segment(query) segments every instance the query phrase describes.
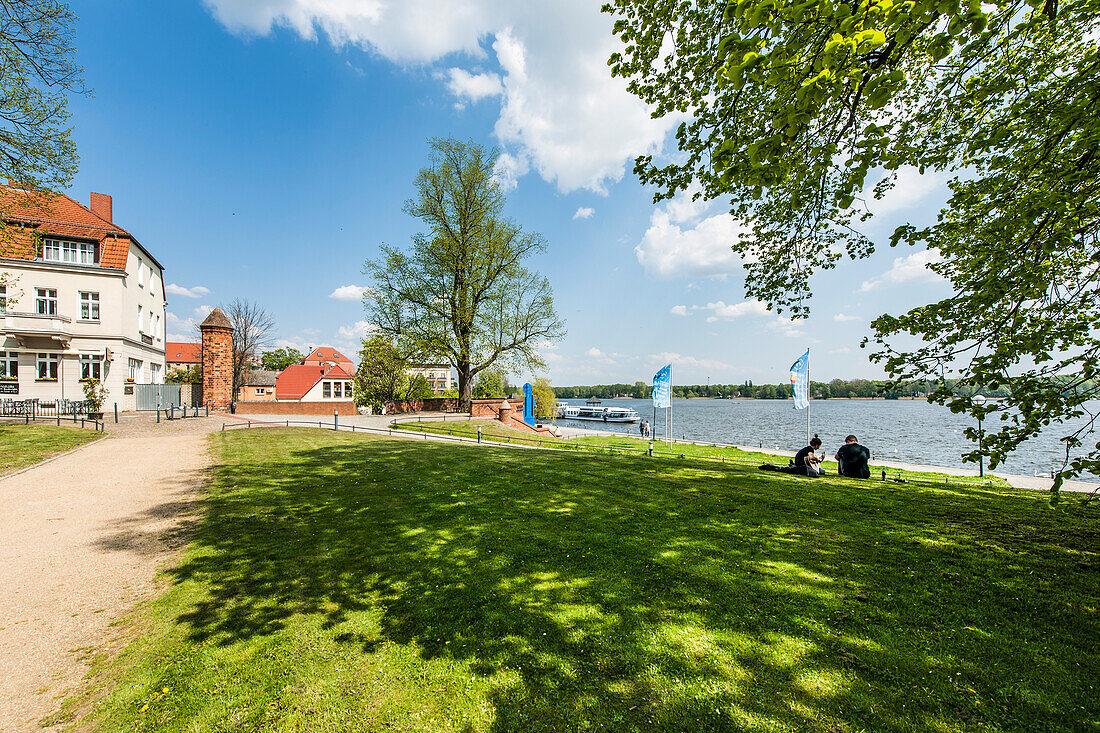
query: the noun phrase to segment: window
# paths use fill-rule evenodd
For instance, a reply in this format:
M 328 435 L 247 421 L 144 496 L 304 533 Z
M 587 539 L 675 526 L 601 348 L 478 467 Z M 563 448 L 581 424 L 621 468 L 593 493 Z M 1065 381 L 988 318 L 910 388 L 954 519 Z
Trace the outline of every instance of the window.
M 353 398 L 352 386 L 352 382 L 347 382 L 349 383 L 345 383 L 345 397 L 349 399 Z
M 18 356 L 16 352 L 0 352 L 0 379 L 15 380 L 18 378 Z
M 137 262 L 137 267 L 138 283 L 139 287 L 144 287 L 145 283 L 145 269 L 144 264 L 139 258 Z
M 334 395 L 337 399 L 342 397 L 342 388 L 343 382 L 334 382 Z
M 129 374 L 129 379 L 135 382 L 140 375 L 142 367 L 142 361 L 132 358 L 128 359 Z
M 37 380 L 45 380 L 56 381 L 58 374 L 58 355 L 51 353 L 37 353 Z
M 81 373 L 81 380 L 95 379 L 100 380 L 102 379 L 101 373 L 102 357 L 97 355 L 80 355 Z
M 6 310 L 7 301 L 6 286 L 0 285 L 0 313 L 4 313 Z
M 158 339 L 161 338 L 161 327 L 160 322 L 161 320 L 159 314 L 155 318 L 155 329 L 153 333 Z
M 255 395 L 259 396 L 264 395 L 265 391 L 263 387 L 258 387 L 254 389 L 254 391 Z
M 57 315 L 57 290 L 46 288 L 36 288 L 36 313 L 42 315 Z
M 332 382 L 324 381 L 322 386 L 323 392 L 323 398 L 330 398 L 332 389 Z
M 84 242 L 71 242 L 48 239 L 44 241 L 43 260 L 71 264 L 91 265 L 95 264 L 95 244 Z
M 157 384 L 161 383 L 161 364 L 151 364 L 151 379 L 152 383 Z
M 137 328 L 139 332 L 142 330 L 143 322 L 143 313 L 142 306 L 138 304 L 137 309 Z
M 99 294 L 96 292 L 80 292 L 80 318 L 83 320 L 96 321 L 100 321 L 100 315 Z

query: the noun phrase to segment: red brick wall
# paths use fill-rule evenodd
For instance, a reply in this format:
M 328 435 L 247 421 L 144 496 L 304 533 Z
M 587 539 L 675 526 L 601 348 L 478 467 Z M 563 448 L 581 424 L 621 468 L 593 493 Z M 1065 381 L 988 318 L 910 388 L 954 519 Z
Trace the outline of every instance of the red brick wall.
M 245 402 L 237 404 L 237 413 L 252 415 L 269 414 L 305 415 L 325 415 L 331 417 L 335 409 L 341 417 L 358 414 L 353 401 L 332 401 L 310 402 L 284 401 L 266 402 Z
M 428 398 L 428 399 L 393 402 L 385 402 L 386 414 L 397 414 L 427 411 L 453 411 L 457 409 L 458 403 L 458 398 Z
M 476 399 L 471 401 L 471 411 L 470 413 L 472 417 L 486 417 L 495 419 L 499 419 L 499 411 L 501 403 L 505 401 L 502 397 L 492 399 Z M 522 399 L 514 399 L 509 401 L 514 411 L 517 411 L 522 418 L 523 407 L 523 403 Z
M 227 411 L 233 398 L 232 383 L 232 330 L 219 326 L 207 326 L 202 328 L 203 390 L 203 398 L 215 410 Z

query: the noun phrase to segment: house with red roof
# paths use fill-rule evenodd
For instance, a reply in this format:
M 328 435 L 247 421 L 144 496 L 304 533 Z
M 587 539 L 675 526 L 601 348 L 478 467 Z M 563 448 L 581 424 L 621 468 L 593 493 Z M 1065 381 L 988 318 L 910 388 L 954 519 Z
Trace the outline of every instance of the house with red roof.
M 275 382 L 275 397 L 277 401 L 318 402 L 346 402 L 353 399 L 353 373 L 338 364 L 323 366 L 316 364 L 295 364 L 279 373 Z
M 134 235 L 114 222 L 112 196 L 93 192 L 86 207 L 67 195 L 42 192 L 11 184 L 0 186 L 0 217 L 6 225 L 0 244 L 0 379 L 0 399 L 83 400 L 82 382 L 98 378 L 109 390 L 108 400 L 122 403 L 131 383 L 163 383 L 166 369 L 165 347 L 166 305 L 162 266 Z
M 186 370 L 202 364 L 202 343 L 176 342 L 166 342 L 166 362 L 169 370 L 178 368 Z
M 302 360 L 301 364 L 312 366 L 326 366 L 339 365 L 349 374 L 354 374 L 355 370 L 355 366 L 351 359 L 335 349 L 330 347 L 316 347 Z

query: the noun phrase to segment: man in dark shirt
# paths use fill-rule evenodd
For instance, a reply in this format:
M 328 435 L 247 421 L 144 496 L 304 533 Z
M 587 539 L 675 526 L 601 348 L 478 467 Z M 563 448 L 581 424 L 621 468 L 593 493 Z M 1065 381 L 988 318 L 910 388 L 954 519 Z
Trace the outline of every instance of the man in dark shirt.
M 837 451 L 835 458 L 838 463 L 838 473 L 842 476 L 860 478 L 870 478 L 868 463 L 870 459 L 870 451 L 858 443 L 856 436 L 848 435 L 843 446 Z

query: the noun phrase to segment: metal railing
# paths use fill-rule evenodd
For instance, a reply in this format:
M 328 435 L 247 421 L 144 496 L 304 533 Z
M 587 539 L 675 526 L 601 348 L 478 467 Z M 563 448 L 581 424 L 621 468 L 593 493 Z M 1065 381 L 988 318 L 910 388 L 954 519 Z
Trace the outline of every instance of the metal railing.
M 27 414 L 33 418 L 42 417 L 72 416 L 87 415 L 88 411 L 88 402 L 62 399 L 41 400 L 36 398 L 22 400 L 6 399 L 0 401 L 0 417 L 21 417 Z
M 101 433 L 105 432 L 105 421 L 90 418 L 72 413 L 71 418 L 60 414 L 50 415 L 33 415 L 29 411 L 18 415 L 0 414 L 0 423 L 7 424 L 24 424 L 41 423 L 54 424 L 58 426 L 67 425 L 91 429 Z

